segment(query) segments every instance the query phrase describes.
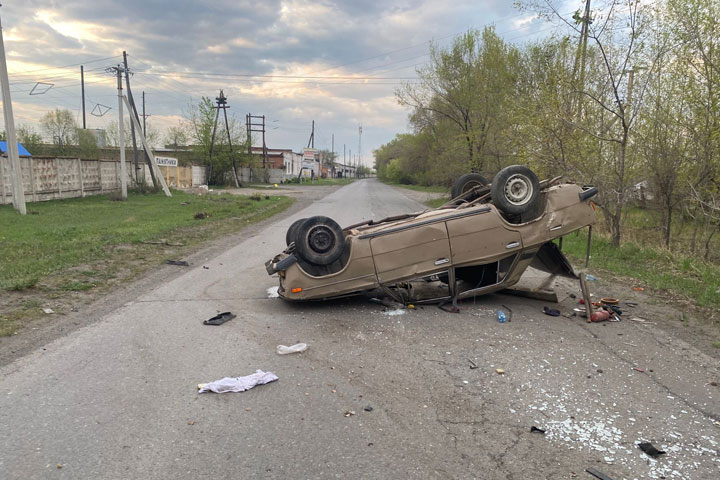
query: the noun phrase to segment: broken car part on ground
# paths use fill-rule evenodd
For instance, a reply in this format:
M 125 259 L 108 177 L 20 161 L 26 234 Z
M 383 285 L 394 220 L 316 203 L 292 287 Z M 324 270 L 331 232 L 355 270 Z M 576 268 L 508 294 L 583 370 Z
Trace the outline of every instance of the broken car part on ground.
M 268 273 L 279 275 L 279 295 L 286 300 L 319 300 L 353 295 L 378 289 L 401 303 L 442 302 L 495 292 L 516 284 L 525 270 L 531 266 L 553 275 L 562 274 L 574 276 L 573 268 L 552 240 L 593 224 L 597 218 L 590 200 L 598 189 L 560 181 L 561 177 L 540 182 L 528 167 L 516 165 L 501 170 L 490 184 L 479 174 L 462 175 L 453 188 L 454 198 L 439 208 L 352 225 L 343 229 L 332 219 L 322 216 L 296 220 L 286 233 L 287 248 L 265 264 Z

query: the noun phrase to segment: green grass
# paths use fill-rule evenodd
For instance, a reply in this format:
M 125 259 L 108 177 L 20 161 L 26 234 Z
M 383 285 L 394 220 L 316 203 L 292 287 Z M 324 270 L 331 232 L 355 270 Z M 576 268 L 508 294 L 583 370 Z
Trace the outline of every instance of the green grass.
M 449 195 L 449 190 L 447 187 L 434 185 L 429 186 L 417 185 L 401 184 L 391 183 L 385 182 L 386 184 L 399 187 L 417 191 L 436 193 L 445 193 Z
M 431 208 L 437 208 L 448 202 L 449 199 L 445 197 L 441 197 L 441 198 L 432 199 L 424 202 L 425 205 Z
M 89 302 L 118 285 L 126 284 L 167 259 L 181 259 L 206 241 L 237 231 L 250 224 L 266 218 L 287 208 L 294 201 L 289 197 L 271 196 L 249 196 L 225 194 L 195 195 L 175 190 L 171 199 L 161 193 L 146 195 L 131 193 L 127 201 L 113 201 L 106 195 L 58 201 L 32 203 L 29 209 L 37 213 L 22 217 L 9 206 L 0 206 L 0 327 L 0 336 L 12 335 L 29 322 L 44 315 L 41 306 L 51 306 L 59 313 Z M 198 213 L 204 214 L 200 220 L 195 218 Z
M 697 258 L 660 248 L 642 245 L 631 241 L 626 241 L 618 248 L 613 247 L 610 240 L 604 236 L 593 234 L 590 265 L 593 271 L 601 270 L 622 277 L 632 278 L 638 285 L 665 292 L 691 300 L 698 306 L 720 310 L 720 265 Z M 584 262 L 587 237 L 587 231 L 580 231 L 564 237 L 563 251 L 575 260 Z
M 247 197 L 227 194 L 217 195 L 193 195 L 175 190 L 169 199 L 161 193 L 146 195 L 130 193 L 127 202 L 110 201 L 106 195 L 57 201 L 33 203 L 30 208 L 38 214 L 20 217 L 10 205 L 0 207 L 0 290 L 22 290 L 31 288 L 47 275 L 104 258 L 116 247 L 171 237 L 173 242 L 186 243 L 221 233 L 216 226 L 226 219 L 258 220 L 288 207 L 292 200 L 284 197 L 261 198 L 258 202 Z M 65 288 L 69 290 L 85 290 L 95 282 L 69 282 Z M 201 212 L 208 217 L 198 220 L 193 217 Z

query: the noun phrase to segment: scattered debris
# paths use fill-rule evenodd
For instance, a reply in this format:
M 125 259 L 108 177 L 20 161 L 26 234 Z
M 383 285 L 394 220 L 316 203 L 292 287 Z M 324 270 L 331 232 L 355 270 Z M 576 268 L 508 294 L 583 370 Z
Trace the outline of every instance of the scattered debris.
M 585 471 L 590 474 L 601 480 L 613 480 L 612 478 L 597 470 L 593 468 L 587 468 Z
M 369 412 L 373 411 L 373 407 L 370 405 L 368 405 L 364 407 L 364 411 Z
M 553 316 L 555 317 L 560 316 L 560 311 L 552 308 L 545 306 L 543 308 L 543 313 L 547 314 L 545 315 Z
M 468 360 L 469 364 L 470 362 L 470 369 L 477 369 L 478 367 L 478 366 L 473 360 L 469 359 Z
M 532 433 L 539 433 L 544 435 L 545 434 L 545 430 L 543 429 L 541 429 L 535 426 L 531 426 L 530 431 Z
M 637 287 L 633 287 L 631 288 L 635 291 L 644 291 L 644 288 L 643 287 L 635 286 Z
M 184 261 L 174 260 L 167 259 L 165 263 L 169 265 L 182 266 L 190 266 L 188 262 Z
M 194 215 L 194 219 L 201 220 L 201 219 L 205 219 L 209 217 L 209 214 L 208 214 L 204 212 L 199 212 Z
M 299 343 L 291 346 L 279 345 L 275 348 L 278 355 L 284 355 L 303 352 L 307 350 L 308 346 L 306 343 Z
M 633 308 L 638 306 L 638 303 L 636 302 L 624 302 L 627 307 Z
M 345 417 L 349 417 L 355 415 L 356 413 L 355 411 L 347 410 L 344 415 Z
M 209 319 L 203 321 L 203 325 L 220 325 L 236 317 L 236 315 L 230 312 L 222 312 Z
M 653 458 L 657 458 L 661 455 L 666 454 L 666 452 L 661 450 L 656 449 L 650 442 L 644 442 L 637 445 L 642 451 L 648 455 Z
M 406 310 L 401 308 L 397 308 L 399 309 L 387 310 L 382 313 L 389 316 L 405 315 L 406 311 Z
M 591 281 L 597 281 L 597 277 L 594 276 L 590 274 L 586 274 L 585 277 L 586 280 Z
M 505 373 L 504 369 L 500 368 L 495 369 L 496 373 L 501 375 Z
M 273 286 L 275 287 L 271 287 L 266 290 L 268 299 L 269 298 L 279 298 L 279 286 Z
M 645 373 L 645 370 L 641 368 L 635 367 L 633 367 L 633 370 L 637 371 L 641 373 Z
M 644 324 L 655 325 L 655 323 L 654 322 L 650 322 L 647 320 L 640 317 L 632 317 L 631 319 L 632 321 Z
M 55 313 L 53 309 L 49 308 L 42 308 L 42 311 L 46 314 L 53 314 Z
M 278 380 L 278 378 L 273 372 L 265 372 L 257 369 L 256 373 L 247 376 L 235 377 L 226 377 L 219 380 L 204 384 L 198 384 L 199 393 L 213 392 L 217 393 L 238 392 L 242 392 L 250 389 L 258 385 L 266 384 Z
M 594 323 L 606 321 L 610 319 L 610 314 L 608 311 L 604 310 L 600 310 L 591 314 L 588 320 L 588 323 Z
M 599 299 L 599 303 L 606 305 L 616 305 L 620 302 L 618 298 L 610 297 L 604 297 Z
M 498 309 L 496 313 L 497 319 L 499 323 L 510 322 L 512 318 L 512 309 L 511 309 L 505 305 L 501 305 L 501 308 Z
M 446 312 L 451 313 L 460 313 L 460 309 L 456 306 L 455 305 L 445 306 L 445 303 L 443 303 L 438 305 L 438 308 Z
M 629 342 L 621 342 L 623 343 L 630 346 L 634 347 L 638 347 L 639 346 Z
M 209 267 L 208 266 L 204 266 L 203 264 L 203 269 L 209 269 Z

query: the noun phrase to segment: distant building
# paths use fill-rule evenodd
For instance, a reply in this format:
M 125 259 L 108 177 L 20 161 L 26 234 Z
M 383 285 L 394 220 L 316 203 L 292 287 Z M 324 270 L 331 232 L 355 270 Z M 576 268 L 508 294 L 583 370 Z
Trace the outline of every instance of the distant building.
M 27 157 L 31 156 L 31 153 L 27 151 L 27 150 L 22 144 L 18 142 L 17 144 L 19 153 L 19 156 L 27 156 Z M 6 141 L 0 141 L 0 153 L 4 156 L 8 156 L 8 146 Z
M 263 147 L 252 147 L 252 160 L 251 164 L 253 168 L 263 168 L 282 169 L 289 176 L 298 176 L 302 169 L 302 165 L 303 155 L 299 153 L 295 153 L 290 149 L 279 149 L 267 148 L 267 159 L 264 164 L 263 151 Z

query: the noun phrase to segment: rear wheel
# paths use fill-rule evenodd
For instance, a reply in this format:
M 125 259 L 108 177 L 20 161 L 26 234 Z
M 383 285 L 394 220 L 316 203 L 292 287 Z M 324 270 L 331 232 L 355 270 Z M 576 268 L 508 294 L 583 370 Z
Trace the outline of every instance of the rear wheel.
M 469 173 L 458 178 L 455 182 L 451 190 L 451 198 L 455 198 L 477 186 L 484 186 L 489 184 L 488 180 L 480 174 L 474 173 Z
M 502 169 L 493 179 L 491 190 L 491 194 L 493 202 L 503 213 L 516 215 L 525 213 L 532 209 L 537 202 L 540 192 L 540 188 L 539 181 L 534 173 L 528 167 L 520 165 L 514 165 Z
M 308 218 L 303 218 L 297 220 L 291 224 L 286 233 L 286 245 L 290 245 L 293 242 L 295 242 L 297 231 L 300 225 L 305 222 Z
M 335 261 L 342 255 L 344 247 L 344 235 L 341 227 L 333 220 L 327 217 L 321 216 L 307 218 L 297 229 L 294 238 L 296 251 L 302 260 L 317 265 L 328 265 Z

